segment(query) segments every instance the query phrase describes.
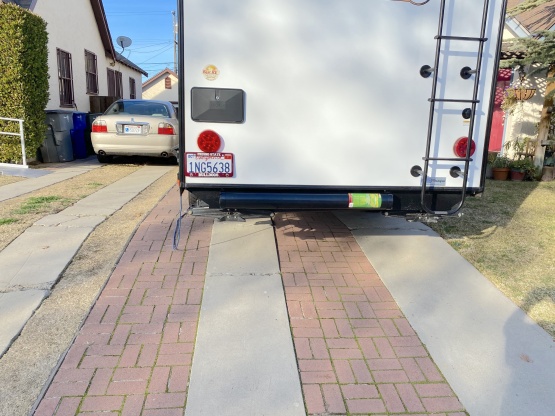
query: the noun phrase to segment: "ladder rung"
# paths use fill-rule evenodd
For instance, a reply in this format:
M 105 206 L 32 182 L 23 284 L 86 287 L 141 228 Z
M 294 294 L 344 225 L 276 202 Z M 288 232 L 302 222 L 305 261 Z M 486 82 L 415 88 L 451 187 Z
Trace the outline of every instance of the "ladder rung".
M 452 99 L 447 99 L 433 98 L 429 98 L 428 101 L 431 102 L 445 102 L 464 103 L 480 103 L 480 100 L 472 100 Z
M 422 160 L 433 161 L 448 161 L 471 162 L 474 160 L 471 158 L 448 158 L 430 157 L 423 157 Z
M 488 40 L 488 38 L 472 37 L 452 36 L 443 35 L 439 36 L 435 35 L 437 36 L 434 37 L 435 39 L 452 40 L 471 41 L 484 42 Z

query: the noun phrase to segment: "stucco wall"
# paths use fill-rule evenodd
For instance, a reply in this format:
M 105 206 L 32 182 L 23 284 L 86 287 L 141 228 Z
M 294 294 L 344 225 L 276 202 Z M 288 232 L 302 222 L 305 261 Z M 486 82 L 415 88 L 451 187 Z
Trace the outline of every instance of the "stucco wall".
M 130 77 L 135 79 L 136 94 L 136 98 L 142 98 L 142 74 L 132 69 L 127 66 L 120 63 L 121 62 L 116 62 L 114 66 L 109 66 L 113 61 L 110 59 L 106 59 L 104 66 L 120 72 L 122 73 L 123 91 L 123 98 L 130 98 L 130 90 L 129 79 Z M 107 94 L 107 79 L 104 86 Z M 102 71 L 106 72 L 106 68 Z
M 545 72 L 541 72 L 527 77 L 522 85 L 527 88 L 536 88 L 536 92 L 533 97 L 526 101 L 519 102 L 516 106 L 515 110 L 512 115 L 507 115 L 505 123 L 506 127 L 505 142 L 511 141 L 523 136 L 528 136 L 537 137 L 537 125 L 539 122 L 544 102 L 544 98 L 546 86 Z M 526 68 L 529 73 L 531 68 Z
M 140 73 L 117 62 L 112 67 L 113 61 L 106 57 L 104 47 L 100 37 L 93 11 L 89 0 L 37 0 L 33 12 L 44 18 L 47 22 L 49 56 L 48 60 L 50 77 L 49 82 L 50 99 L 46 109 L 60 109 L 57 55 L 56 48 L 61 49 L 71 54 L 72 64 L 74 100 L 77 110 L 86 112 L 90 111 L 89 96 L 86 91 L 85 58 L 85 49 L 95 54 L 97 58 L 98 86 L 99 90 L 97 95 L 108 95 L 107 72 L 108 67 L 122 72 L 124 98 L 129 98 L 129 75 L 136 79 L 137 98 L 141 97 L 142 86 Z
M 143 98 L 147 99 L 164 100 L 162 101 L 178 102 L 178 81 L 176 77 L 170 74 L 171 75 L 164 75 L 160 77 L 156 80 L 146 86 L 143 91 Z M 165 80 L 166 76 L 170 76 L 171 81 L 171 89 L 165 89 Z

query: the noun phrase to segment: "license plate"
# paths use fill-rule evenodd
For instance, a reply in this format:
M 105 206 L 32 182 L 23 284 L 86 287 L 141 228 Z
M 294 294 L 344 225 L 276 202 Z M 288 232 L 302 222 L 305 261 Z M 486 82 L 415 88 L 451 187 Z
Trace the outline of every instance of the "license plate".
M 186 167 L 186 176 L 193 177 L 233 177 L 234 171 L 234 155 L 231 153 L 186 153 L 185 157 Z
M 123 130 L 124 134 L 141 134 L 142 132 L 142 127 L 139 125 L 124 125 L 124 126 Z

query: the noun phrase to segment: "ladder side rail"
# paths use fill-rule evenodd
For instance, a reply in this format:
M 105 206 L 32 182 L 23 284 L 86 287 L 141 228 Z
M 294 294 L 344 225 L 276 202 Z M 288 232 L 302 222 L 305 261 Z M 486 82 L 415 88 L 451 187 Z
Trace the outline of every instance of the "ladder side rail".
M 496 38 L 492 36 L 492 39 L 495 39 L 497 47 L 493 52 L 495 58 L 493 64 L 493 72 L 494 76 L 491 82 L 491 89 L 489 99 L 489 106 L 486 110 L 488 115 L 486 121 L 486 130 L 484 147 L 482 157 L 483 157 L 482 161 L 487 160 L 488 151 L 493 114 L 493 109 L 495 104 L 496 88 L 496 81 L 498 72 L 500 65 L 500 59 L 502 46 L 503 30 L 508 4 L 507 0 L 501 0 L 501 9 L 499 15 L 499 30 L 497 31 Z M 485 177 L 486 163 L 482 163 L 482 172 L 480 184 L 482 188 L 485 186 Z
M 468 180 L 470 164 L 470 153 L 472 141 L 474 136 L 475 118 L 477 102 L 479 91 L 480 79 L 482 67 L 483 55 L 485 40 L 479 42 L 478 49 L 478 53 L 476 61 L 476 70 L 474 82 L 472 99 L 474 101 L 471 106 L 471 117 L 470 119 L 466 153 L 467 159 L 464 164 L 463 177 L 463 182 L 461 188 L 461 203 L 454 212 L 458 211 L 464 203 L 466 198 L 466 192 L 468 184 Z M 489 6 L 491 0 L 485 0 L 482 16 L 480 38 L 485 39 Z
M 471 141 L 473 137 L 475 121 L 475 115 L 476 105 L 479 101 L 478 98 L 480 79 L 482 66 L 484 45 L 485 41 L 479 42 L 478 53 L 476 61 L 476 70 L 473 91 L 472 99 L 473 101 L 471 110 L 471 115 L 469 127 L 469 133 L 468 135 L 469 139 L 467 145 L 467 155 L 469 154 L 471 146 Z M 490 0 L 485 0 L 482 18 L 480 37 L 484 40 L 486 34 L 488 13 Z
M 446 0 L 441 0 L 440 5 L 438 31 L 436 38 L 436 49 L 434 62 L 430 104 L 428 127 L 426 142 L 425 158 L 429 158 L 431 149 L 431 143 L 433 131 L 434 120 L 435 102 L 437 87 L 439 62 L 440 58 L 444 20 Z M 434 214 L 426 206 L 424 201 L 427 188 L 427 176 L 429 165 L 429 161 L 425 159 L 422 173 L 421 198 L 421 206 L 427 213 Z

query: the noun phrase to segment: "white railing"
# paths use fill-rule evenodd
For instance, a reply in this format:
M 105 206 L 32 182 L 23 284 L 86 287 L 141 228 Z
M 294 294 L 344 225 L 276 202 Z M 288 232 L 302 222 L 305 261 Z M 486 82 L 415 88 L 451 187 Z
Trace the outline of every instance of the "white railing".
M 19 127 L 20 133 L 15 133 L 0 131 L 0 135 L 16 136 L 20 137 L 21 146 L 22 150 L 22 164 L 18 164 L 0 163 L 0 166 L 2 166 L 28 168 L 26 157 L 25 144 L 24 140 L 24 136 L 23 119 L 17 119 L 0 117 L 0 120 L 5 121 L 19 122 Z

